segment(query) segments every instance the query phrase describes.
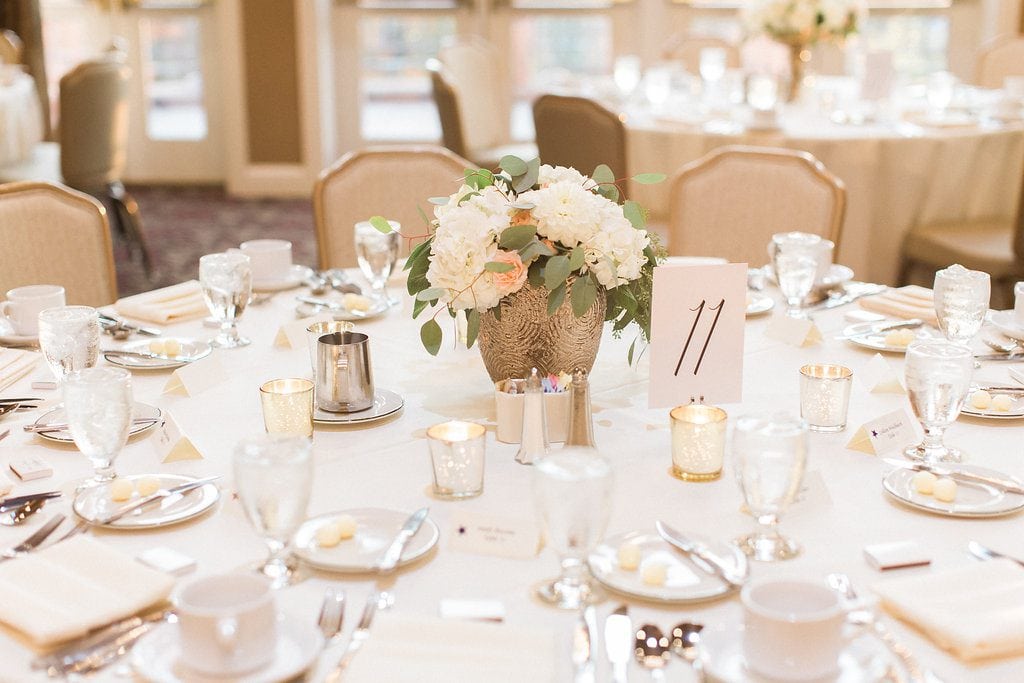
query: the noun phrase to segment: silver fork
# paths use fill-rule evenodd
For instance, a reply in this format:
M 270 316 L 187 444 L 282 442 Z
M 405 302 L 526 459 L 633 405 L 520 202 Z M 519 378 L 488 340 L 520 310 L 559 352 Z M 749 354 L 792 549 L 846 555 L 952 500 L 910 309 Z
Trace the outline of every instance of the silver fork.
M 350 664 L 355 655 L 369 637 L 369 629 L 381 598 L 380 591 L 374 590 L 369 594 L 360 620 L 339 662 L 328 674 L 325 680 L 326 683 L 337 683 L 341 681 L 343 672 Z
M 60 525 L 65 518 L 63 514 L 58 513 L 24 541 L 22 543 L 7 549 L 0 551 L 0 562 L 7 560 L 16 558 L 33 550 L 45 541 Z
M 327 588 L 323 600 L 317 623 L 327 644 L 337 639 L 340 635 L 344 621 L 346 597 L 344 590 L 337 592 L 332 588 Z

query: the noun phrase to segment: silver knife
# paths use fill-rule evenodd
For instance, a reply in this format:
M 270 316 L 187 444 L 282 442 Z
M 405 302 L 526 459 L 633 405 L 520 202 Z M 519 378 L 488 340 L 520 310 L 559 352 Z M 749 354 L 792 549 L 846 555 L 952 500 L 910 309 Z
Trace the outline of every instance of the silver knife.
M 106 525 L 114 522 L 135 511 L 175 494 L 182 494 L 210 483 L 220 478 L 219 476 L 212 476 L 177 485 L 168 489 L 161 489 L 151 494 L 124 506 L 107 516 L 92 523 L 98 525 Z
M 995 551 L 985 546 L 978 542 L 971 540 L 968 544 L 969 553 L 982 560 L 989 560 L 997 558 L 1004 558 L 1009 559 L 1018 564 L 1024 566 L 1024 561 Z
M 596 620 L 595 609 L 593 605 L 587 605 L 579 614 L 574 625 L 572 635 L 572 659 L 574 670 L 574 683 L 594 683 L 595 679 L 594 644 L 594 637 L 596 633 Z
M 627 672 L 628 664 L 633 655 L 635 635 L 626 605 L 621 605 L 605 619 L 604 641 L 606 656 L 612 668 L 612 680 L 616 683 L 627 683 Z
M 341 680 L 342 673 L 350 664 L 355 655 L 370 635 L 369 630 L 381 596 L 380 591 L 374 590 L 368 596 L 361 618 L 348 643 L 337 665 L 330 671 L 325 679 L 325 683 L 336 683 Z
M 390 545 L 386 550 L 377 566 L 378 574 L 388 574 L 396 568 L 400 560 L 404 548 L 419 529 L 429 513 L 429 508 L 424 507 L 412 514 L 406 521 Z
M 927 471 L 937 476 L 992 485 L 1008 493 L 1024 495 L 1024 487 L 1020 482 L 1010 479 L 1002 479 L 979 474 L 973 472 L 916 462 L 887 458 L 882 461 L 894 467 L 916 471 Z
M 0 551 L 0 562 L 7 560 L 14 559 L 22 555 L 32 551 L 42 544 L 65 519 L 63 514 L 58 513 L 24 541 L 17 545 Z
M 7 498 L 0 501 L 0 513 L 5 512 L 18 507 L 28 502 L 40 500 L 47 500 L 62 497 L 61 491 L 50 491 Z
M 999 353 L 977 354 L 973 358 L 978 361 L 1004 361 L 1013 362 L 1024 361 L 1024 352 L 1015 352 L 1011 353 Z
M 870 328 L 866 330 L 852 334 L 835 337 L 838 340 L 846 340 L 898 329 L 914 329 L 924 325 L 924 321 L 920 319 L 910 319 L 908 320 L 874 325 Z
M 44 670 L 52 677 L 97 670 L 125 652 L 143 635 L 168 618 L 173 612 L 162 607 L 156 610 L 123 619 L 75 640 L 47 655 L 36 657 L 31 664 L 31 669 Z
M 659 520 L 656 524 L 657 531 L 662 538 L 671 545 L 681 551 L 694 560 L 701 560 L 696 564 L 719 578 L 732 587 L 742 587 L 744 581 L 733 576 L 733 572 L 720 559 L 709 552 L 703 545 L 688 538 L 676 530 Z
M 42 433 L 60 431 L 66 431 L 70 428 L 68 423 L 57 423 L 35 424 L 36 423 L 23 426 L 24 431 L 34 433 Z M 141 426 L 163 421 L 163 416 L 152 418 L 136 418 L 131 421 L 131 426 Z

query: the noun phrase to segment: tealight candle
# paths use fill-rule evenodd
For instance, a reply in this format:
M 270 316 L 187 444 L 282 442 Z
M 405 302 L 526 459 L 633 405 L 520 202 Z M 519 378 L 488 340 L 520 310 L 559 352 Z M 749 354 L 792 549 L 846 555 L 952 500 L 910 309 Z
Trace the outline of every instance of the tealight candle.
M 720 477 L 724 458 L 727 413 L 720 408 L 698 404 L 691 404 L 676 407 L 670 411 L 672 442 L 672 474 L 677 477 L 686 481 L 711 481 Z
M 483 490 L 485 439 L 486 430 L 481 424 L 461 421 L 450 421 L 432 426 L 427 431 L 427 435 L 433 470 L 434 483 L 433 492 L 438 497 L 455 499 L 473 497 L 481 494 Z
M 844 366 L 833 364 L 807 364 L 800 369 L 800 404 L 801 416 L 807 423 L 810 430 L 822 432 L 841 432 L 846 426 L 849 398 L 852 381 L 852 371 Z
M 270 434 L 286 434 L 311 438 L 313 431 L 313 398 L 314 384 L 310 380 L 293 378 L 271 380 L 260 386 L 260 394 L 266 431 Z

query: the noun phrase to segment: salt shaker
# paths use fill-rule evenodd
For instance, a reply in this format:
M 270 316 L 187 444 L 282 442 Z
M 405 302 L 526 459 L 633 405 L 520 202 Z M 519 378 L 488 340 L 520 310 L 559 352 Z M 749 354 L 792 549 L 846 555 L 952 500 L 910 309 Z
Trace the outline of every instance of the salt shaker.
M 524 401 L 524 408 L 520 446 L 515 458 L 518 463 L 528 465 L 533 464 L 536 458 L 541 458 L 549 452 L 549 445 L 547 439 L 546 414 L 541 382 L 537 369 L 533 368 L 530 375 L 525 384 Z
M 573 371 L 571 388 L 568 436 L 565 442 L 565 446 L 596 447 L 593 434 L 591 407 L 588 378 L 586 371 L 578 368 Z

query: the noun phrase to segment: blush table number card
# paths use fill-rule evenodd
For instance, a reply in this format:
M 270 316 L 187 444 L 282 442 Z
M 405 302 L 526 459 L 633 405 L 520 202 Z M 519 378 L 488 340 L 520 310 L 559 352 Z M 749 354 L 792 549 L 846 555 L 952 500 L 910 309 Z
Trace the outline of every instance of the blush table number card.
M 649 408 L 670 407 L 703 397 L 706 403 L 733 403 L 741 400 L 742 384 L 747 264 L 679 265 L 659 266 L 655 271 L 653 290 Z

